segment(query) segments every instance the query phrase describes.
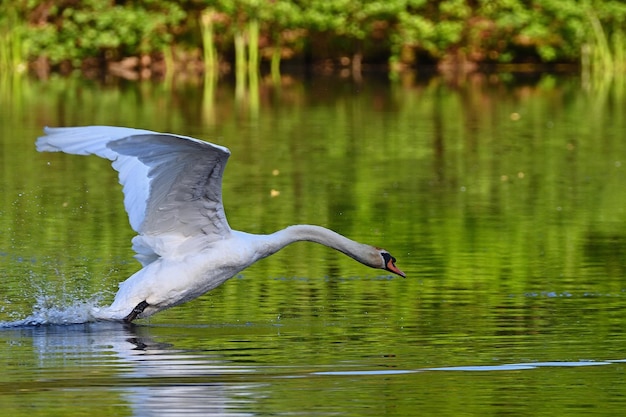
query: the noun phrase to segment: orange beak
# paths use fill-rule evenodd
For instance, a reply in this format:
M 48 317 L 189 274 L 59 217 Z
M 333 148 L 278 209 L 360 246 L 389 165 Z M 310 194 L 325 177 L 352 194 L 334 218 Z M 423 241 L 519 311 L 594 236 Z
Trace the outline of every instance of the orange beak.
M 406 274 L 399 269 L 395 264 L 393 258 L 391 258 L 387 261 L 386 268 L 387 270 L 400 276 L 404 278 L 406 277 Z

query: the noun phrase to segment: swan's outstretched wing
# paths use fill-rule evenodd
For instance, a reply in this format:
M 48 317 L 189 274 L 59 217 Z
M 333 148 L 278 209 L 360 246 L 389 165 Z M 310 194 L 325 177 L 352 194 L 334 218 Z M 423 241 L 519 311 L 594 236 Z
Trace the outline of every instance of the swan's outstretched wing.
M 67 153 L 83 155 L 94 154 L 113 161 L 112 165 L 119 173 L 119 179 L 123 187 L 125 207 L 134 230 L 143 235 L 155 235 L 175 233 L 191 236 L 201 234 L 220 239 L 231 233 L 222 204 L 221 186 L 223 172 L 230 153 L 227 148 L 184 136 L 157 133 L 145 130 L 118 127 L 90 126 L 66 128 L 45 128 L 46 135 L 39 138 L 36 144 L 38 151 L 62 151 Z

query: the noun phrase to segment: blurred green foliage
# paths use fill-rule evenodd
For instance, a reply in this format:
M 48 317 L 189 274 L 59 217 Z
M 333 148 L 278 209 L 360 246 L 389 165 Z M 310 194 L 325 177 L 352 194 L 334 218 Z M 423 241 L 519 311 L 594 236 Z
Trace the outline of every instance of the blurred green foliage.
M 355 65 L 364 60 L 372 62 L 389 62 L 393 68 L 424 63 L 526 63 L 579 62 L 605 70 L 623 69 L 625 52 L 624 29 L 626 21 L 626 3 L 620 0 L 338 0 L 185 0 L 177 1 L 155 0 L 113 1 L 91 0 L 0 0 L 0 68 L 7 70 L 24 69 L 27 62 L 42 59 L 54 67 L 63 64 L 74 69 L 93 57 L 102 62 L 119 60 L 125 57 L 149 54 L 168 57 L 173 51 L 205 51 L 190 56 L 226 62 L 241 60 L 256 68 L 264 58 L 277 67 L 281 58 L 299 58 L 306 61 L 347 58 Z

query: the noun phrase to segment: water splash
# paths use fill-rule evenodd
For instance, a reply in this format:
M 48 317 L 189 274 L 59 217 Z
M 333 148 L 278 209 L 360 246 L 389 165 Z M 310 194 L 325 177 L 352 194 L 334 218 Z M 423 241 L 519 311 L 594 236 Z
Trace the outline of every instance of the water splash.
M 13 321 L 4 322 L 0 322 L 0 328 L 8 328 L 38 326 L 49 325 L 63 325 L 80 324 L 97 321 L 93 315 L 93 311 L 101 307 L 102 294 L 96 295 L 87 300 L 81 300 L 68 296 L 59 299 L 54 296 L 43 294 L 36 296 L 36 301 L 31 314 L 26 318 Z

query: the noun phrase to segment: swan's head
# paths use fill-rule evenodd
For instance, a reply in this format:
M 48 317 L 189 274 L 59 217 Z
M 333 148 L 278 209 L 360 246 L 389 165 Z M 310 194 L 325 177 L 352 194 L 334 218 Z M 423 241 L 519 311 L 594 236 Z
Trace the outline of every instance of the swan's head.
M 390 253 L 383 249 L 378 249 L 380 255 L 382 259 L 382 264 L 381 269 L 384 269 L 400 276 L 404 278 L 407 275 L 399 269 L 396 265 L 396 258 L 391 255 Z

